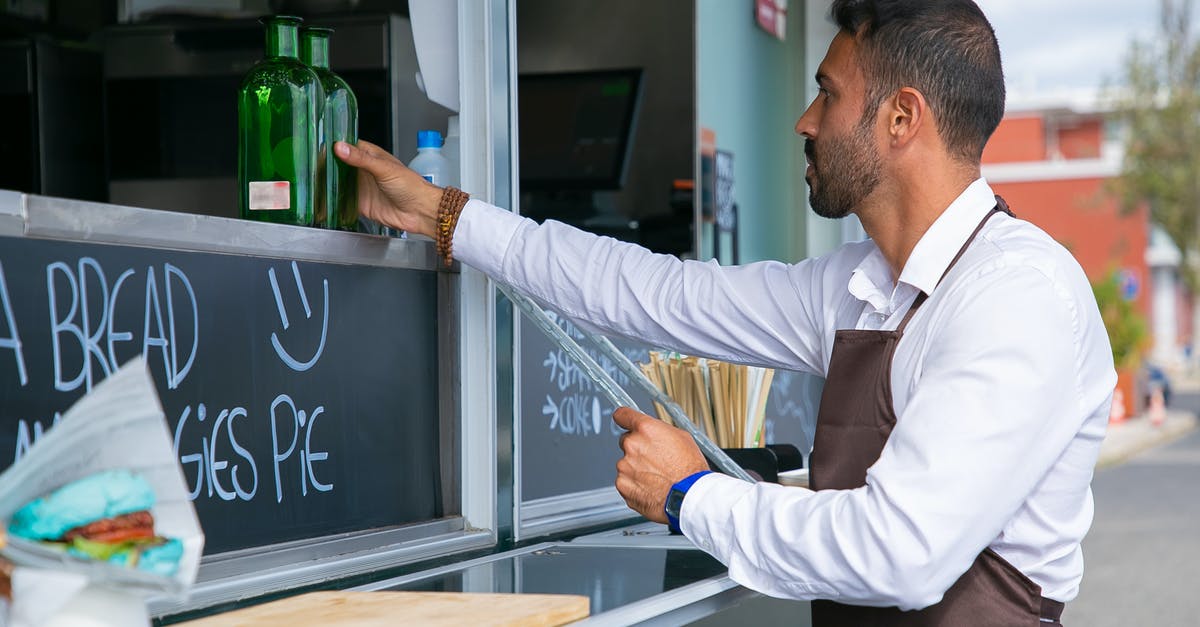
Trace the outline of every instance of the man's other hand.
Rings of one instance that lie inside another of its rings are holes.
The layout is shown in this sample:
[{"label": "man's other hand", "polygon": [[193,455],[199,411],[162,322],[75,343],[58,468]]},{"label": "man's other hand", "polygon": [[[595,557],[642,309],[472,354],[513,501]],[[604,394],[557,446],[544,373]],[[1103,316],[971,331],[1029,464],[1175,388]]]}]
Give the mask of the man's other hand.
[{"label": "man's other hand", "polygon": [[665,524],[664,502],[673,484],[695,473],[709,468],[708,463],[698,447],[687,432],[627,407],[620,407],[613,413],[613,421],[628,432],[619,438],[624,457],[618,461],[616,487],[628,506],[650,520]]}]

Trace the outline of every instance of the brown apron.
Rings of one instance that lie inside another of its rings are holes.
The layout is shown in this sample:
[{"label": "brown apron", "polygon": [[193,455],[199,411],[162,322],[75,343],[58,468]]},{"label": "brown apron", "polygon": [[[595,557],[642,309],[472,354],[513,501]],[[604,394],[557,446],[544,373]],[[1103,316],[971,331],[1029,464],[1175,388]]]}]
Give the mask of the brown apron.
[{"label": "brown apron", "polygon": [[[811,457],[810,481],[813,489],[853,489],[865,485],[867,469],[876,462],[895,425],[896,416],[892,400],[891,369],[894,353],[907,325],[928,295],[920,293],[895,331],[838,330],[820,404],[814,446]],[[915,611],[846,605],[826,600],[811,603],[814,627],[928,626],[1040,626],[1057,624],[1065,604],[1042,597],[1040,587],[990,549],[985,549],[936,605]],[[948,274],[993,214],[1002,211],[1011,214],[1003,200],[997,196],[997,206],[985,216],[945,270]]]}]

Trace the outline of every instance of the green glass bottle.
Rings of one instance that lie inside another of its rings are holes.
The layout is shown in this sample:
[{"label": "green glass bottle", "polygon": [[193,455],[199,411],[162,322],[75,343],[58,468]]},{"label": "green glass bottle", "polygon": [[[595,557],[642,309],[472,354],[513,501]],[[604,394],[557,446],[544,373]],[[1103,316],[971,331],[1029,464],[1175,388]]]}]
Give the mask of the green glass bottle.
[{"label": "green glass bottle", "polygon": [[243,218],[269,222],[308,226],[313,224],[317,173],[317,147],[320,134],[320,105],[325,100],[319,80],[315,73],[298,58],[298,29],[301,19],[287,16],[273,16],[261,19],[266,28],[266,58],[255,65],[245,76],[239,89],[239,156],[240,211]]},{"label": "green glass bottle", "polygon": [[330,70],[329,40],[333,30],[328,28],[304,27],[301,31],[301,59],[312,68],[319,78],[324,94],[322,129],[325,135],[319,140],[318,159],[319,192],[316,199],[316,225],[332,229],[355,230],[358,222],[357,207],[357,173],[352,167],[332,156],[328,156],[328,151],[337,140],[353,144],[357,142],[358,111],[356,97],[346,82]]}]

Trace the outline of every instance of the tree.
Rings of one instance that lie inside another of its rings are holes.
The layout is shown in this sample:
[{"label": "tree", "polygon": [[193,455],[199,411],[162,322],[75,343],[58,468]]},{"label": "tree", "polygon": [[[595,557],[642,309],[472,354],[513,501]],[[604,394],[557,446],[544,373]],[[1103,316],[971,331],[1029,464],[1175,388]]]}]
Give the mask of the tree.
[{"label": "tree", "polygon": [[1140,362],[1142,354],[1150,339],[1147,330],[1145,321],[1132,301],[1123,296],[1119,274],[1113,271],[1091,285],[1109,338],[1115,366],[1119,369],[1136,369]]},{"label": "tree", "polygon": [[1151,221],[1162,228],[1182,252],[1181,274],[1194,293],[1200,285],[1194,257],[1200,249],[1200,46],[1192,32],[1192,0],[1160,0],[1159,33],[1149,41],[1133,41],[1125,58],[1117,88],[1109,93],[1115,113],[1129,135],[1121,175],[1116,182],[1116,189],[1126,211],[1148,205]]}]

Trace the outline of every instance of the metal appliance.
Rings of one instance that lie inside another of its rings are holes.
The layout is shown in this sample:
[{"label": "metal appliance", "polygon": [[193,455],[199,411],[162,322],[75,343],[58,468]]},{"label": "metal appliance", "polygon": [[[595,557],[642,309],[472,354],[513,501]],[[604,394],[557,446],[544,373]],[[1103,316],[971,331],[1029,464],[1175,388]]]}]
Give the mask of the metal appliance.
[{"label": "metal appliance", "polygon": [[0,188],[74,199],[104,201],[106,197],[103,131],[101,58],[99,52],[77,45],[67,46],[46,38],[34,37],[0,43],[0,118],[6,122],[5,132],[0,134]]}]

